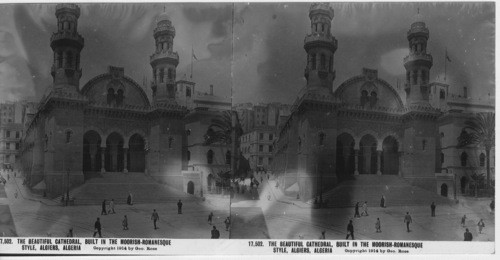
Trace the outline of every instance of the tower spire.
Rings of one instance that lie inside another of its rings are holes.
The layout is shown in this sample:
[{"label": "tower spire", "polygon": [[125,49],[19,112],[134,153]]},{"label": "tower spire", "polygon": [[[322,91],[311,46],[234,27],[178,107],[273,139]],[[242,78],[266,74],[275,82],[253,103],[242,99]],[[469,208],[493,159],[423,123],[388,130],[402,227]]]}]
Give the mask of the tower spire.
[{"label": "tower spire", "polygon": [[311,33],[307,34],[305,38],[304,48],[307,53],[307,64],[304,75],[307,80],[307,86],[308,90],[315,91],[332,92],[332,85],[335,78],[335,72],[333,68],[334,54],[337,48],[337,40],[331,35],[331,26],[334,15],[334,9],[327,3],[315,3],[311,5],[309,12],[309,16],[311,23]]},{"label": "tower spire", "polygon": [[407,33],[407,37],[409,44],[409,55],[404,58],[404,64],[406,71],[406,78],[405,89],[408,104],[417,103],[424,104],[428,104],[429,98],[429,92],[428,90],[429,86],[430,70],[433,64],[433,60],[431,55],[427,53],[427,42],[429,38],[429,31],[420,14],[418,10],[417,16]]}]

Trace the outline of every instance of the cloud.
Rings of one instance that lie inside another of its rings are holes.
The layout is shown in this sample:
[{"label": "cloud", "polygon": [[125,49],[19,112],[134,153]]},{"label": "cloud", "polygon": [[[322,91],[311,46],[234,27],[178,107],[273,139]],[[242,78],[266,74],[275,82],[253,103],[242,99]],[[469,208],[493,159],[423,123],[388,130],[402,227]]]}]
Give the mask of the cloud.
[{"label": "cloud", "polygon": [[401,75],[405,73],[405,69],[403,63],[403,59],[407,56],[409,52],[408,49],[404,48],[399,48],[401,49],[396,49],[387,53],[386,53],[381,56],[380,65],[386,72],[390,74],[395,76],[397,75]]}]

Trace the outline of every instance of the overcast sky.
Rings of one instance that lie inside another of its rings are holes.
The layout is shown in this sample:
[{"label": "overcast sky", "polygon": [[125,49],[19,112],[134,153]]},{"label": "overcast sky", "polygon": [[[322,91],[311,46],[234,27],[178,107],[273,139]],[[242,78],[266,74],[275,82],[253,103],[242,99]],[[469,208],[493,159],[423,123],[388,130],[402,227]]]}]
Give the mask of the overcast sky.
[{"label": "overcast sky", "polygon": [[[97,75],[105,73],[109,65],[125,67],[125,73],[142,85],[144,77],[151,79],[152,70],[149,64],[149,57],[154,51],[153,31],[156,17],[165,9],[176,29],[173,49],[179,53],[180,61],[177,71],[177,79],[190,76],[191,48],[197,58],[194,62],[193,80],[200,91],[208,91],[210,83],[214,85],[214,94],[229,97],[233,89],[233,103],[252,102],[280,102],[291,103],[306,82],[303,76],[306,58],[303,43],[305,35],[310,32],[309,4],[293,3],[236,3],[220,3],[158,4],[82,4],[78,30],[86,40],[81,59],[83,74],[80,87]],[[397,79],[404,80],[403,57],[408,54],[406,34],[419,8],[424,20],[430,31],[428,50],[434,57],[434,64],[431,70],[431,80],[443,80],[444,72],[445,47],[451,60],[447,65],[447,78],[452,92],[461,93],[464,86],[468,86],[474,98],[486,98],[489,92],[494,96],[494,3],[332,3],[335,13],[331,33],[339,40],[334,65],[337,77],[333,85],[334,89],[347,79],[360,74],[363,67],[378,69],[379,76],[395,87]],[[52,51],[49,45],[50,34],[56,31],[55,4],[0,4],[0,101],[40,97],[51,83],[50,68],[52,64]],[[148,86],[146,90],[149,96],[151,92]]]}]

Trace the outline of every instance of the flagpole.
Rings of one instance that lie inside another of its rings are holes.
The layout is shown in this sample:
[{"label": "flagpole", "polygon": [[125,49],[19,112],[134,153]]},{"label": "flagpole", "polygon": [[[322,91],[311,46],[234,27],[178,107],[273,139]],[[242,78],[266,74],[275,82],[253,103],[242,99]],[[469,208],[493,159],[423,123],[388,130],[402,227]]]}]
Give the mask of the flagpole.
[{"label": "flagpole", "polygon": [[445,48],[445,58],[444,73],[444,80],[446,84],[446,73],[447,59],[447,48]]},{"label": "flagpole", "polygon": [[192,49],[191,62],[191,72],[190,77],[192,80],[193,74],[193,64],[194,50],[193,46],[192,45]]}]

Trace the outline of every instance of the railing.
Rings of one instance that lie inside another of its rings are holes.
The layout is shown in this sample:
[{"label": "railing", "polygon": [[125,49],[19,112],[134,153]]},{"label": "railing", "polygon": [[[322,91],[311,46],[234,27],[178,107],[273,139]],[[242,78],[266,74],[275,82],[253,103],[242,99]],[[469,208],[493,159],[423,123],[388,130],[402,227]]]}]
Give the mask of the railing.
[{"label": "railing", "polygon": [[304,40],[304,43],[307,43],[315,41],[324,41],[329,42],[334,45],[335,48],[337,48],[337,40],[330,34],[323,34],[317,33],[307,34]]},{"label": "railing", "polygon": [[430,62],[431,64],[433,61],[433,59],[431,55],[426,53],[412,53],[410,54],[404,58],[404,63],[405,63],[417,60],[425,60]]},{"label": "railing", "polygon": [[179,60],[179,56],[177,52],[168,51],[165,51],[161,52],[156,52],[150,56],[150,60],[158,59],[163,58],[168,58],[176,60]]},{"label": "railing", "polygon": [[70,39],[79,42],[82,46],[84,43],[84,39],[82,36],[75,32],[69,31],[58,31],[60,32],[53,33],[50,40],[51,42],[63,39]]}]

